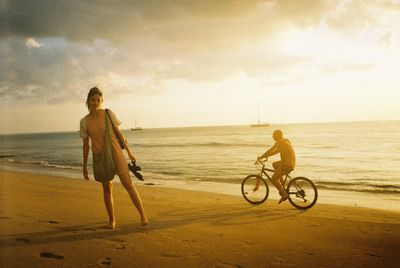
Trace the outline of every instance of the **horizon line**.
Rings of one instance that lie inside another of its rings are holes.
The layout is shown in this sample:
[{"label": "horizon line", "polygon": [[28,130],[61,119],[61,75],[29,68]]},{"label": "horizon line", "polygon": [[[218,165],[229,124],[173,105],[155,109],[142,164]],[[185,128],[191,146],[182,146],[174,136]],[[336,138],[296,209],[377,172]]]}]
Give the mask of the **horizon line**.
[{"label": "horizon line", "polygon": [[[378,122],[393,122],[400,121],[400,119],[393,119],[389,120],[365,120],[343,121],[332,121],[310,122],[291,122],[269,123],[269,127],[275,125],[289,125],[312,124],[326,124],[349,123],[355,123]],[[152,127],[146,128],[142,127],[144,130],[163,129],[170,129],[193,128],[197,128],[220,127],[228,127],[251,126],[251,124],[222,124],[218,125],[198,125],[186,126],[164,127]],[[19,132],[1,133],[0,136],[13,135],[36,134],[49,134],[64,133],[68,133],[79,132],[79,130],[66,130],[64,131],[55,131],[33,132]],[[130,131],[132,128],[123,128],[122,131]]]}]

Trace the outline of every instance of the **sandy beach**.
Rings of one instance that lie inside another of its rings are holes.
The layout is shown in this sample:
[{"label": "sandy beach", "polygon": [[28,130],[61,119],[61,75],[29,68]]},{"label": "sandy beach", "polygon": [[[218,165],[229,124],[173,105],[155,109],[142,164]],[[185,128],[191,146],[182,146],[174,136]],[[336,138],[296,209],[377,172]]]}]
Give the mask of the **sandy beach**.
[{"label": "sandy beach", "polygon": [[0,212],[0,267],[295,267],[398,267],[400,260],[400,213],[389,211],[352,207],[318,204],[309,211],[299,211],[287,203],[279,205],[273,199],[259,206],[252,206],[239,197],[218,194],[148,186],[138,186],[150,222],[148,226],[140,227],[139,217],[123,187],[119,183],[114,183],[114,200],[117,223],[117,230],[106,230],[107,217],[102,198],[101,185],[95,182],[7,171],[1,171]]}]

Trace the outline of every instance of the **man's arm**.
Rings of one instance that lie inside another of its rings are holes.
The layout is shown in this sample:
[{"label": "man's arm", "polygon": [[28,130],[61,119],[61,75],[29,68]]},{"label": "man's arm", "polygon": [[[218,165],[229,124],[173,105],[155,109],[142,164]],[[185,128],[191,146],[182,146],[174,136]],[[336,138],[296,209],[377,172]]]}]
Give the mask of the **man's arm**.
[{"label": "man's arm", "polygon": [[261,156],[260,158],[268,158],[268,157],[276,154],[279,153],[279,149],[277,143],[276,143],[262,155]]}]

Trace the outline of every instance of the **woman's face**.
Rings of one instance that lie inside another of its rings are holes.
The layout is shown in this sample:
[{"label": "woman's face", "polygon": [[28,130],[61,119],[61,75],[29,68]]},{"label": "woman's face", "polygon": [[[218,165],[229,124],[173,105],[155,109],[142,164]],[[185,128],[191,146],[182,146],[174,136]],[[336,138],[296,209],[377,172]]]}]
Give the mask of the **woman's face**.
[{"label": "woman's face", "polygon": [[89,110],[91,111],[95,111],[101,109],[101,105],[103,101],[101,96],[97,94],[95,94],[89,98]]}]

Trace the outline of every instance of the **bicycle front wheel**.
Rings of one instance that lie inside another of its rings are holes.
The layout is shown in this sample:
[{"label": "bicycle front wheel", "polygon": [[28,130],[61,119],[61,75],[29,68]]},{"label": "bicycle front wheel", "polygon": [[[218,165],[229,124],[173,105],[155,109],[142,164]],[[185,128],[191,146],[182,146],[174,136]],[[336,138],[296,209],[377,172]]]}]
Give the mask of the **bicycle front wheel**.
[{"label": "bicycle front wheel", "polygon": [[260,204],[264,202],[268,198],[269,190],[268,186],[266,182],[263,178],[258,175],[248,175],[243,181],[241,187],[242,194],[246,201],[247,201],[252,204]]},{"label": "bicycle front wheel", "polygon": [[289,196],[289,200],[292,205],[297,208],[302,209],[308,209],[315,205],[318,197],[318,193],[316,187],[310,179],[303,177],[296,177],[289,182],[287,189]]}]

